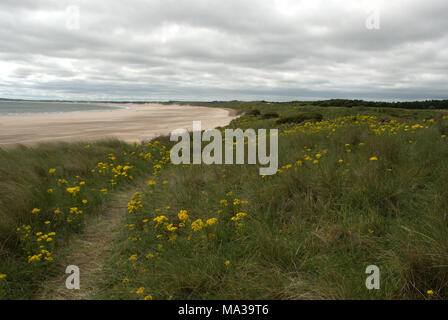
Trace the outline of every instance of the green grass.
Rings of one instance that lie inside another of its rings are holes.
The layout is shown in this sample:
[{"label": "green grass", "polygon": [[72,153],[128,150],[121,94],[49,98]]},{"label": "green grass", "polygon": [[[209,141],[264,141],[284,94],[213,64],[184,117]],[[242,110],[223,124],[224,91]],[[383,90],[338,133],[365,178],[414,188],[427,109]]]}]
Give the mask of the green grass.
[{"label": "green grass", "polygon": [[[65,143],[43,144],[33,148],[21,146],[12,149],[0,150],[0,274],[6,274],[6,279],[0,279],[0,297],[11,299],[33,298],[41,283],[53,273],[53,260],[59,258],[54,254],[59,246],[64,246],[70,238],[81,232],[89,216],[100,214],[114,193],[137,181],[141,175],[154,172],[153,164],[158,162],[161,157],[158,146],[139,146],[131,145],[115,140],[92,143]],[[132,164],[133,167],[127,170],[127,174],[116,176],[112,169]],[[30,257],[40,254],[43,250],[49,251],[49,255],[43,254],[38,261],[29,262]],[[142,153],[154,152],[153,157],[147,160],[138,155]],[[107,163],[107,169],[100,172],[97,163]],[[79,192],[69,193],[66,188],[79,187]],[[45,237],[41,239],[37,234],[41,232]],[[49,236],[53,241],[47,242]],[[51,174],[50,169],[56,170]]]},{"label": "green grass", "polygon": [[[1,181],[12,191],[0,191],[2,223],[2,255],[9,258],[0,262],[0,272],[9,275],[3,281],[7,298],[32,297],[34,288],[24,285],[21,276],[28,271],[16,271],[21,266],[26,266],[14,232],[15,227],[27,222],[34,206],[50,212],[54,205],[47,199],[48,169],[53,168],[68,180],[79,174],[98,189],[109,183],[109,176],[100,177],[89,171],[99,162],[107,161],[107,154],[113,152],[119,160],[114,163],[130,162],[135,180],[122,182],[122,188],[131,182],[141,193],[135,196],[133,204],[143,206],[129,213],[104,272],[106,283],[99,291],[97,298],[117,299],[217,299],[446,299],[448,295],[448,223],[445,212],[448,208],[448,141],[443,135],[447,133],[448,121],[441,110],[406,110],[357,107],[350,108],[309,106],[302,103],[229,102],[202,104],[207,106],[233,108],[243,115],[230,124],[228,128],[279,128],[279,172],[273,176],[260,177],[257,165],[166,165],[154,177],[153,166],[147,167],[141,157],[129,155],[135,147],[115,141],[94,143],[88,150],[81,144],[62,144],[41,146],[35,149],[18,148],[1,154]],[[315,124],[276,124],[277,118],[263,119],[263,114],[274,112],[282,118],[298,116],[306,111],[323,114],[323,121]],[[381,290],[367,290],[365,286],[365,269],[370,264],[378,265],[381,273]],[[89,212],[99,212],[108,199],[94,192],[90,201],[95,208]],[[215,217],[217,222],[194,232],[191,223],[200,219],[204,222]],[[183,227],[177,213],[186,209],[189,217]],[[163,214],[169,221],[157,227],[153,219]],[[55,202],[72,205],[64,192]],[[261,115],[244,115],[244,111],[258,109]],[[159,141],[169,149],[170,144],[166,138]],[[239,211],[248,214],[234,221]],[[167,229],[172,222],[177,229],[172,231]],[[435,295],[428,295],[427,290],[433,290]],[[423,128],[411,127],[418,123]],[[151,179],[155,184],[146,184]]]}]

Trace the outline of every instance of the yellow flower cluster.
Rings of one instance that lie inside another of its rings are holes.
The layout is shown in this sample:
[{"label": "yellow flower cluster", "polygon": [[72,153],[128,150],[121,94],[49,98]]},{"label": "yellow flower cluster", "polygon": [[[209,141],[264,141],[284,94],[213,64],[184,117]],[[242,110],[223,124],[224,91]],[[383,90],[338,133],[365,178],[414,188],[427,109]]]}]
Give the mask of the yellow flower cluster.
[{"label": "yellow flower cluster", "polygon": [[81,215],[83,214],[83,210],[78,209],[77,207],[73,207],[69,209],[70,214]]},{"label": "yellow flower cluster", "polygon": [[187,213],[187,210],[180,210],[180,213],[179,211],[178,216],[179,220],[183,221],[184,223],[189,217]]},{"label": "yellow flower cluster", "polygon": [[136,192],[133,197],[131,201],[127,204],[127,209],[129,214],[132,214],[137,212],[143,209],[142,198],[143,198],[143,194],[139,192]]},{"label": "yellow flower cluster", "polygon": [[44,249],[40,251],[42,252],[36,255],[28,256],[28,263],[31,263],[40,261],[44,260],[45,261],[49,261],[49,262],[53,261],[52,254],[52,253]]},{"label": "yellow flower cluster", "polygon": [[158,216],[153,219],[153,221],[157,223],[156,226],[157,227],[161,224],[165,222],[166,221],[168,221],[168,218],[166,216],[162,215],[160,216]]},{"label": "yellow flower cluster", "polygon": [[[114,178],[121,176],[127,177],[128,175],[128,170],[132,169],[134,167],[132,166],[125,165],[125,166],[118,165],[114,168],[112,168],[112,171]],[[130,179],[132,179],[132,176],[129,176]]]},{"label": "yellow flower cluster", "polygon": [[177,227],[176,227],[171,223],[172,224],[168,224],[166,227],[168,231],[173,232],[179,228]]},{"label": "yellow flower cluster", "polygon": [[37,261],[49,262],[53,261],[52,254],[47,246],[53,247],[52,243],[56,234],[55,232],[44,233],[39,231],[34,234],[30,225],[23,225],[22,227],[18,227],[17,230],[20,236],[20,240],[23,245],[24,251],[28,254],[27,259],[28,263],[39,262]]},{"label": "yellow flower cluster", "polygon": [[99,162],[96,167],[96,171],[101,174],[106,174],[109,169],[109,167],[106,163],[100,162]]},{"label": "yellow flower cluster", "polygon": [[237,221],[243,219],[247,214],[248,213],[240,212],[238,213],[230,219],[233,221]]},{"label": "yellow flower cluster", "polygon": [[71,194],[73,195],[71,196],[76,196],[78,192],[79,194],[80,190],[80,187],[78,186],[74,186],[76,187],[70,187],[66,188],[66,191],[70,193]]}]

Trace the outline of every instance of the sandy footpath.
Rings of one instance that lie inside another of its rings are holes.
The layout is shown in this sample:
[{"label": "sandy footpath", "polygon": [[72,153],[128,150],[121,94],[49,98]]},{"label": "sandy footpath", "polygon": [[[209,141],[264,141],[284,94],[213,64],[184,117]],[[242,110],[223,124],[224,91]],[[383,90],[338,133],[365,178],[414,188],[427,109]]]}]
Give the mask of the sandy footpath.
[{"label": "sandy footpath", "polygon": [[41,114],[13,116],[0,116],[0,146],[4,147],[19,143],[27,145],[31,145],[40,142],[63,141],[91,141],[103,138],[114,137],[129,142],[147,140],[163,134],[168,134],[173,130],[179,128],[192,129],[192,121],[202,120],[202,129],[209,129],[219,126],[227,125],[230,121],[236,117],[231,110],[204,107],[154,104],[150,104],[122,104],[129,109],[122,109],[102,111],[87,111],[47,114]]}]

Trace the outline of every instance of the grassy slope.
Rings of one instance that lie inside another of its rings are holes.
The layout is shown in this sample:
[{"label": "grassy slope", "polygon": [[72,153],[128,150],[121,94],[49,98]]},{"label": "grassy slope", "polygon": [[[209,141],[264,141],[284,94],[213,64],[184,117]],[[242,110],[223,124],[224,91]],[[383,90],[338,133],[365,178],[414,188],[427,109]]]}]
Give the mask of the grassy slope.
[{"label": "grassy slope", "polygon": [[[31,220],[31,209],[38,207],[50,215],[57,201],[67,207],[74,205],[63,189],[56,199],[48,199],[47,189],[53,180],[48,181],[48,168],[56,168],[58,176],[73,182],[77,174],[90,183],[89,187],[100,189],[109,183],[110,176],[103,177],[89,172],[99,162],[108,162],[108,153],[113,152],[121,161],[115,160],[114,164],[127,162],[136,167],[132,173],[137,179],[122,182],[122,188],[130,183],[139,188],[144,198],[136,198],[134,204],[141,202],[143,208],[129,214],[116,245],[115,253],[104,271],[108,280],[99,297],[132,299],[150,297],[157,299],[263,298],[284,299],[317,298],[428,298],[427,290],[434,289],[434,298],[447,298],[448,239],[445,212],[448,206],[448,196],[445,185],[448,177],[448,144],[441,134],[446,134],[447,120],[437,120],[432,124],[423,122],[423,118],[440,117],[438,111],[355,108],[309,107],[303,104],[230,102],[204,105],[233,108],[241,112],[256,108],[262,113],[275,112],[284,117],[307,111],[321,112],[325,121],[317,126],[281,126],[279,157],[281,172],[271,177],[260,177],[256,166],[243,165],[225,166],[166,166],[157,177],[150,178],[153,168],[139,158],[128,156],[135,147],[117,142],[102,142],[85,149],[83,144],[66,144],[48,145],[33,149],[18,149],[1,153],[0,223],[1,251],[0,273],[8,274],[1,284],[7,297],[32,297],[35,288],[27,280],[36,278],[24,259],[14,228]],[[276,128],[276,119],[261,120],[261,116],[244,116],[232,123],[229,127]],[[381,271],[381,290],[367,291],[364,285],[366,265],[377,264]],[[98,212],[107,200],[100,192],[90,192],[90,214]],[[397,134],[388,134],[389,129],[404,122],[419,123],[429,128],[403,130],[404,126],[397,130]],[[170,231],[162,224],[155,228],[154,218],[164,214],[178,230]],[[216,217],[218,222],[195,232],[191,228],[191,222],[201,219],[205,222]],[[377,120],[348,119],[332,121],[336,118],[355,115],[377,115]],[[187,210],[189,216],[183,228],[177,215],[180,210]],[[239,212],[245,212],[246,216],[237,221],[230,220]],[[45,278],[46,269],[41,270],[34,284]],[[155,185],[148,185],[138,178],[155,180]],[[379,121],[398,119],[397,125]],[[371,130],[380,128],[386,130],[379,135]],[[61,229],[61,237],[73,235]],[[317,164],[313,163],[318,153],[322,156]],[[379,161],[368,161],[374,155]]]},{"label": "grassy slope", "polygon": [[[322,113],[325,119],[361,114],[379,117],[356,124],[354,119],[325,122],[318,126],[281,127],[289,134],[280,136],[279,158],[282,172],[272,177],[260,177],[256,166],[172,166],[163,171],[155,186],[142,186],[144,208],[130,214],[108,268],[109,282],[102,298],[134,299],[148,297],[163,299],[253,299],[258,298],[277,299],[324,298],[352,299],[363,298],[430,298],[426,292],[431,289],[436,293],[432,298],[447,298],[448,237],[445,213],[448,206],[448,195],[445,186],[448,176],[448,143],[442,136],[448,124],[446,120],[425,124],[423,118],[441,116],[438,112],[423,111],[328,108],[311,108]],[[284,116],[290,116],[310,108],[285,104],[260,104],[256,106],[263,113],[275,111]],[[368,291],[365,286],[365,268],[371,264],[379,265],[381,272],[381,290]],[[230,127],[276,128],[275,120],[262,120],[258,117],[243,116]],[[217,217],[218,222],[194,232],[190,224],[198,219],[205,220]],[[187,210],[189,217],[184,228],[177,215],[180,210]],[[400,119],[396,125],[381,121],[397,117],[417,117],[415,121]],[[403,121],[409,121],[409,127],[418,122],[428,128],[406,130]],[[170,221],[157,227],[153,219],[164,214]],[[236,223],[230,219],[240,211],[248,214]],[[241,103],[235,109],[250,109],[254,105]],[[172,231],[166,230],[171,222],[180,229]],[[395,134],[388,134],[389,129],[402,126]],[[248,201],[248,204],[233,204],[235,199]],[[313,164],[317,153],[323,155],[317,164]],[[371,130],[383,128],[386,132],[377,134]],[[227,200],[228,206],[222,205],[220,200]],[[377,157],[379,161],[370,161],[370,157]]]},{"label": "grassy slope", "polygon": [[[0,151],[0,273],[7,276],[0,280],[0,298],[19,299],[34,297],[42,282],[51,276],[56,261],[58,248],[65,245],[69,239],[83,230],[85,224],[89,222],[90,217],[99,214],[117,191],[122,190],[131,184],[135,184],[140,176],[154,172],[153,165],[162,158],[160,147],[156,145],[142,146],[131,145],[115,140],[92,143],[65,143],[43,144],[35,148],[19,147]],[[78,192],[70,193],[66,188],[80,187]],[[104,163],[106,167],[97,167],[98,163]],[[148,157],[147,153],[152,153],[153,157]],[[55,169],[55,173],[50,173],[50,169]],[[124,170],[125,165],[132,166]],[[37,258],[30,262],[31,257]]]}]

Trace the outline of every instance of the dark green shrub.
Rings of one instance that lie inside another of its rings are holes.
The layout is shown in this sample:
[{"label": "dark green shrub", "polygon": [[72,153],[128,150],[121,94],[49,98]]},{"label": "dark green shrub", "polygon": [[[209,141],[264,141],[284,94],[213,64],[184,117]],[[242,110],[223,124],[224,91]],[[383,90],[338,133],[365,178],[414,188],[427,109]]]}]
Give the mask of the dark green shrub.
[{"label": "dark green shrub", "polygon": [[280,116],[277,113],[273,112],[271,113],[267,113],[262,115],[261,118],[264,119],[278,118]]},{"label": "dark green shrub", "polygon": [[255,109],[251,109],[253,110],[250,110],[246,113],[249,115],[253,116],[257,116],[261,114],[259,110]]},{"label": "dark green shrub", "polygon": [[305,112],[307,113],[303,113],[293,116],[285,117],[280,119],[276,121],[277,124],[294,123],[301,123],[305,121],[309,121],[318,122],[322,120],[323,118],[322,114],[313,112]]}]

